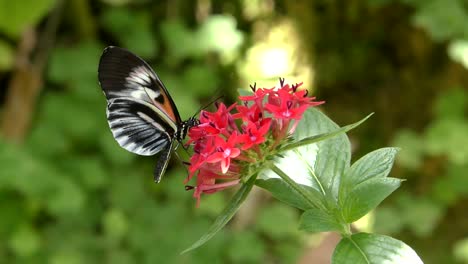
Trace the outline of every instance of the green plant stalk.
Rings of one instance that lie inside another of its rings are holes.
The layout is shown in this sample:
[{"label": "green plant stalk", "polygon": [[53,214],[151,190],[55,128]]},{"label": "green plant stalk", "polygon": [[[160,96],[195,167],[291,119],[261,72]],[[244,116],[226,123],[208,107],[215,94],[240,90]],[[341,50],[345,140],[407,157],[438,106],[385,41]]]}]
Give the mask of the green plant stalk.
[{"label": "green plant stalk", "polygon": [[340,233],[342,237],[346,237],[350,238],[352,234],[351,225],[347,223],[343,223],[341,224],[342,230],[341,228]]},{"label": "green plant stalk", "polygon": [[[292,179],[283,171],[275,165],[274,164],[270,164],[270,169],[283,179],[294,191],[301,196],[313,207],[318,208],[322,208],[320,206],[315,204],[314,199],[309,195],[307,191],[298,184]],[[345,222],[340,219],[341,230],[339,231],[342,237],[350,237],[352,234],[351,228],[350,224]]]},{"label": "green plant stalk", "polygon": [[283,179],[289,186],[301,196],[313,207],[317,208],[321,208],[320,206],[315,204],[314,199],[309,195],[307,191],[298,184],[292,179],[283,171],[275,165],[272,162],[270,165],[270,169]]}]

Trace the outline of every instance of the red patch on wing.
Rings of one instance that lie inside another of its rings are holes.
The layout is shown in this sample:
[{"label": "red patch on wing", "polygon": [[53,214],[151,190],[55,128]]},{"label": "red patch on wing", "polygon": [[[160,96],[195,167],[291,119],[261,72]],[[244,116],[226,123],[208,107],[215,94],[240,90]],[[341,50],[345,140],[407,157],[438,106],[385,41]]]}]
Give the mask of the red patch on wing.
[{"label": "red patch on wing", "polygon": [[177,122],[177,121],[170,99],[166,93],[161,89],[161,95],[162,95],[164,99],[164,103],[162,104],[154,100],[153,101],[154,104],[162,111],[175,123]]}]

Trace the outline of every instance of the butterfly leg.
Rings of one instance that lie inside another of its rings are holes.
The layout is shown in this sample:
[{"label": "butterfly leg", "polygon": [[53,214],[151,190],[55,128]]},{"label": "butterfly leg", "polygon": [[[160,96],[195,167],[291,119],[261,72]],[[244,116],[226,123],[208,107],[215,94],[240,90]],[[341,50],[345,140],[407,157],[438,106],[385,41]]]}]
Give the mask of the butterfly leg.
[{"label": "butterfly leg", "polygon": [[171,144],[173,143],[169,144],[162,150],[158,160],[155,167],[154,174],[154,182],[159,183],[163,175],[167,168],[171,155],[173,144]]},{"label": "butterfly leg", "polygon": [[[186,166],[190,166],[192,164],[189,162],[185,161],[181,158],[177,152],[174,152],[174,153],[177,158],[182,164],[186,169]],[[187,172],[188,174],[188,171]]]}]

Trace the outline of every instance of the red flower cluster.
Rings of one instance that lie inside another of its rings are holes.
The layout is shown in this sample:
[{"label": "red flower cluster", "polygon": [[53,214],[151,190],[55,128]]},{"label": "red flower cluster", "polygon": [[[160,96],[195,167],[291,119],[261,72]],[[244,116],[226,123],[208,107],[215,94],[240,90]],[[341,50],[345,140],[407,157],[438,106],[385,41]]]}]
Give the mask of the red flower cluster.
[{"label": "red flower cluster", "polygon": [[241,174],[249,166],[262,161],[268,153],[290,134],[294,131],[303,114],[307,108],[325,103],[322,101],[318,102],[314,101],[315,97],[307,97],[308,90],[298,90],[302,83],[291,85],[284,83],[284,79],[280,79],[280,88],[263,88],[257,89],[255,85],[251,87],[253,94],[249,96],[238,96],[242,103],[238,105],[234,104],[228,107],[221,103],[217,105],[217,112],[204,111],[200,112],[200,124],[190,129],[188,134],[190,139],[187,144],[193,144],[194,154],[190,159],[189,174],[186,183],[196,174],[196,186],[186,186],[186,190],[195,189],[194,194],[198,204],[202,193],[213,193],[231,186],[237,185],[241,179]]}]

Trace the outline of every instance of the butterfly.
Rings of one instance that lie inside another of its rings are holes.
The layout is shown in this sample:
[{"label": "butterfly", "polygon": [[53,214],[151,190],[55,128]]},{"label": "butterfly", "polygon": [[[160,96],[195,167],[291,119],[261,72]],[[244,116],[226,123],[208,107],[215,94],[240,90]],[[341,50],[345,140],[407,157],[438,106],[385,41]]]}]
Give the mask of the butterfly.
[{"label": "butterfly", "polygon": [[115,139],[121,147],[133,153],[146,156],[150,156],[160,153],[154,172],[154,182],[159,182],[167,167],[172,152],[176,147],[175,142],[181,143],[190,128],[199,124],[199,120],[194,117],[182,121],[176,106],[168,91],[153,69],[141,58],[125,49],[113,46],[105,48],[99,62],[98,75],[99,82],[107,100],[107,120],[111,131]]}]

